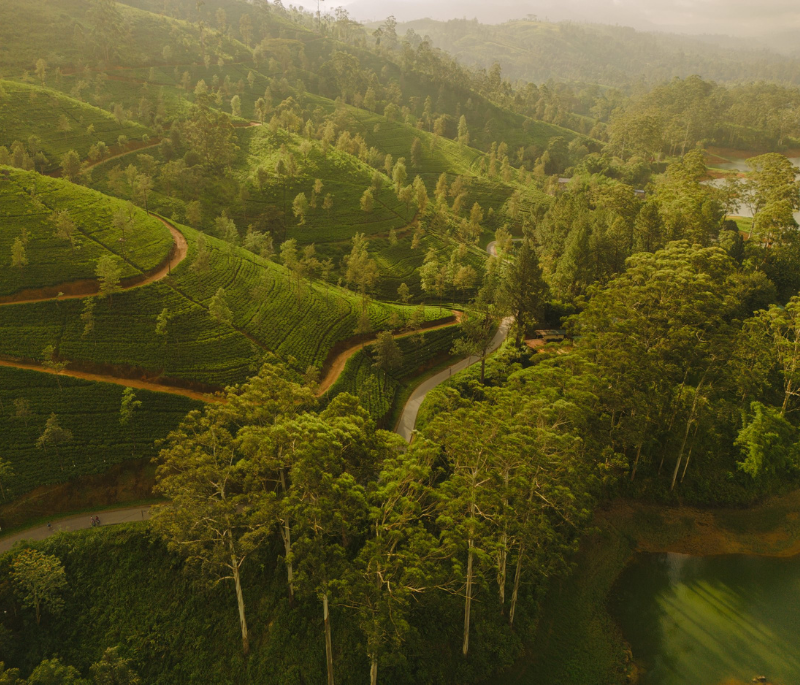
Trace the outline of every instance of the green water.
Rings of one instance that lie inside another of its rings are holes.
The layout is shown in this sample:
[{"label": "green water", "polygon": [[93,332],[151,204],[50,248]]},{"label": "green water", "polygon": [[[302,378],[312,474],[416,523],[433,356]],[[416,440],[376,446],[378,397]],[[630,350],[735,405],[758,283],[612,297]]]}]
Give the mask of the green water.
[{"label": "green water", "polygon": [[718,685],[731,682],[750,682],[755,676],[764,675],[775,685],[795,685],[800,683],[800,557],[781,559],[738,556],[694,557],[672,554],[640,554],[622,573],[611,594],[609,609],[618,621],[639,665],[645,670],[640,685]]}]

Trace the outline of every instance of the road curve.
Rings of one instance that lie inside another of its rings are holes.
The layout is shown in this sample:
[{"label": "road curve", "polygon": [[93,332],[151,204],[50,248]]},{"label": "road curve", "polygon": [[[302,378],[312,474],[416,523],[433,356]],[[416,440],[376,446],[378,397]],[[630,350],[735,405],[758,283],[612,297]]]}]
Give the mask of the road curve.
[{"label": "road curve", "polygon": [[[480,360],[479,356],[471,356],[451,366],[420,384],[412,393],[405,405],[395,430],[406,442],[410,442],[413,435],[419,410],[426,395],[433,389],[450,378],[453,374],[463,370]],[[497,350],[507,337],[513,318],[508,317],[503,319],[491,343],[489,353]]]},{"label": "road curve", "polygon": [[[487,243],[486,250],[489,255],[497,257],[496,241],[497,240]],[[515,238],[511,241],[515,243],[521,242],[524,240],[521,238]]]},{"label": "road curve", "polygon": [[150,516],[151,505],[143,505],[138,507],[122,508],[95,511],[56,520],[48,526],[47,524],[37,526],[0,538],[0,553],[4,553],[10,550],[15,543],[24,540],[38,541],[46,538],[55,533],[62,532],[72,532],[91,527],[91,519],[95,516],[99,517],[102,525],[109,525],[148,520]]},{"label": "road curve", "polygon": [[[447,380],[453,375],[479,361],[480,357],[472,356],[451,366],[420,384],[414,391],[405,404],[402,413],[395,430],[407,442],[411,441],[415,429],[418,412],[426,395],[434,388]],[[490,345],[489,353],[495,351],[504,342],[514,318],[508,317],[503,319]],[[496,241],[492,241],[486,245],[486,252],[492,256],[497,256]],[[515,239],[519,243],[522,239]]]},{"label": "road curve", "polygon": [[[378,336],[372,336],[366,340],[356,343],[339,353],[330,365],[329,369],[325,376],[320,383],[317,390],[317,396],[321,397],[338,379],[345,367],[347,362],[354,354],[368,345],[375,342]],[[418,332],[425,333],[457,325],[460,321],[461,316],[461,312],[456,310],[452,310],[453,317],[448,322],[432,326],[421,328]],[[414,335],[417,331],[403,331],[392,335],[396,339],[407,337]]]}]

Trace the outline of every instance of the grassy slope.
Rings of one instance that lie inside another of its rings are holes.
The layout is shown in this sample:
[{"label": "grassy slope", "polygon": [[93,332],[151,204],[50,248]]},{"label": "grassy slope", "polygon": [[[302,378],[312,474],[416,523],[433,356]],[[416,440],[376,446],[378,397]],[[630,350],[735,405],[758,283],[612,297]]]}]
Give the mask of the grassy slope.
[{"label": "grassy slope", "polygon": [[[91,146],[101,140],[109,147],[116,145],[119,135],[124,135],[130,140],[139,140],[153,132],[140,124],[130,121],[121,125],[110,113],[92,105],[82,102],[50,88],[6,80],[0,82],[0,87],[6,96],[0,96],[0,120],[4,123],[0,130],[0,144],[10,148],[13,142],[18,140],[27,146],[29,137],[33,134],[39,138],[42,152],[46,155],[51,166],[56,166],[62,154],[70,150],[76,150],[82,159],[86,157]],[[70,122],[71,130],[67,132],[59,132],[54,124],[62,114]],[[93,126],[93,133],[88,132],[88,126]]]},{"label": "grassy slope", "polygon": [[[0,259],[6,268],[0,269],[0,295],[10,294],[25,288],[49,286],[84,278],[94,278],[96,263],[101,255],[109,253],[117,255],[123,278],[151,270],[166,259],[173,245],[173,239],[165,225],[137,208],[133,208],[134,226],[127,234],[124,246],[120,242],[122,233],[112,226],[114,212],[127,208],[126,203],[72,183],[2,166],[9,178],[0,181]],[[78,230],[75,251],[66,240],[55,238],[55,228],[50,218],[52,210],[67,209]],[[12,243],[21,236],[23,227],[27,229],[29,241],[26,248],[28,264],[20,270],[10,268]]]},{"label": "grassy slope", "polygon": [[[104,472],[121,461],[154,457],[157,452],[154,443],[175,427],[187,412],[199,406],[199,402],[184,397],[138,390],[135,396],[143,403],[128,426],[120,426],[119,413],[123,388],[116,385],[89,382],[66,377],[57,379],[53,375],[8,368],[0,368],[0,454],[12,467],[15,475],[3,484],[7,502],[39,486],[64,482],[83,475]],[[52,412],[57,415],[60,426],[71,431],[74,439],[57,450],[36,448],[36,442]],[[17,416],[16,400],[27,400],[30,416]]]},{"label": "grassy slope", "polygon": [[[238,247],[230,255],[222,242],[208,237],[209,268],[201,273],[191,268],[197,254],[197,232],[183,227],[189,243],[189,256],[166,281],[116,294],[111,302],[100,302],[95,310],[95,331],[85,338],[80,317],[82,300],[55,301],[0,307],[0,354],[37,360],[46,344],[57,344],[60,356],[70,361],[135,367],[152,374],[217,386],[242,381],[256,369],[259,357],[266,348],[286,359],[292,355],[299,371],[312,364],[321,365],[334,343],[352,336],[359,316],[359,301],[352,293],[329,285],[304,282],[299,288],[283,267],[264,260]],[[208,313],[208,303],[221,286],[233,315],[232,325],[214,320]],[[394,311],[402,312],[401,306],[371,303],[369,313],[374,329],[386,327]],[[167,334],[163,338],[155,334],[156,319],[165,307],[171,316]],[[438,309],[427,308],[427,319],[439,318]]]}]

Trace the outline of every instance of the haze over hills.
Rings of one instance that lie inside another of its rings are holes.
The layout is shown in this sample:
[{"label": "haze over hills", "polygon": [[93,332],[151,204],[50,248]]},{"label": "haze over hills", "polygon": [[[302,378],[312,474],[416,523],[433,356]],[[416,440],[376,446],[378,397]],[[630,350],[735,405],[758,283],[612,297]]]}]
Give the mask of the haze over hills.
[{"label": "haze over hills", "polygon": [[[800,486],[800,184],[792,163],[800,148],[800,93],[795,60],[765,52],[743,52],[729,38],[679,36],[590,23],[553,23],[530,18],[488,25],[452,18],[458,11],[444,1],[445,19],[364,25],[344,11],[315,12],[272,0],[0,0],[0,685],[353,685],[485,685],[618,685],[636,680],[639,666],[607,609],[613,583],[635,551],[707,534],[740,552],[750,505]],[[718,0],[625,0],[591,5],[574,0],[560,8],[583,21],[628,15],[638,28],[721,28],[703,19]],[[777,555],[799,545],[800,519],[778,506],[754,523],[757,551]],[[792,6],[769,0],[756,32],[777,21],[791,27]],[[648,634],[659,635],[664,612],[628,602]],[[754,15],[746,0],[727,0],[729,27]],[[682,512],[686,505],[737,507],[731,517]],[[696,682],[723,681],[714,649]],[[741,637],[740,613],[713,618]],[[506,9],[481,5],[498,22]]]},{"label": "haze over hills", "polygon": [[498,62],[507,78],[540,83],[549,80],[601,84],[620,87],[641,83],[656,84],[675,77],[683,78],[696,74],[706,79],[726,83],[762,80],[793,84],[800,83],[800,59],[770,51],[763,42],[716,36],[701,37],[639,31],[625,26],[566,22],[558,23],[529,19],[518,19],[499,24],[460,19],[445,21],[418,19],[399,24],[398,30],[402,35],[411,30],[421,37],[429,37],[435,46],[447,51],[466,65],[485,69]]},{"label": "haze over hills", "polygon": [[444,0],[431,3],[418,0],[335,0],[332,4],[346,7],[353,17],[361,21],[376,21],[392,14],[401,22],[427,18],[446,21],[455,18],[476,18],[483,23],[498,24],[535,15],[544,21],[592,23],[629,27],[648,32],[664,32],[702,36],[726,35],[758,41],[777,50],[775,37],[785,50],[797,50],[791,35],[800,27],[800,12],[792,0],[766,0],[756,3],[745,0],[649,0],[645,3],[634,0],[503,0],[491,3],[481,3],[474,0],[463,2]]}]

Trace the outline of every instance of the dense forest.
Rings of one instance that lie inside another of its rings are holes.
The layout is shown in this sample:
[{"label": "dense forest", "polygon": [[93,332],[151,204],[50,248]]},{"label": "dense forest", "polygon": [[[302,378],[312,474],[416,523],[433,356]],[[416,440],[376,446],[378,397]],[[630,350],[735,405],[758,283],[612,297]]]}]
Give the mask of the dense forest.
[{"label": "dense forest", "polygon": [[[800,437],[800,180],[787,155],[800,141],[800,96],[788,62],[697,50],[697,62],[675,63],[676,40],[653,44],[626,29],[602,29],[616,49],[603,57],[609,71],[535,85],[535,74],[479,68],[421,38],[423,24],[403,35],[393,19],[365,28],[342,9],[325,15],[273,3],[232,0],[11,0],[0,7],[0,318],[0,524],[4,529],[47,524],[61,514],[129,506],[140,522],[52,535],[18,543],[0,558],[0,683],[437,683],[485,683],[524,659],[548,663],[538,646],[549,596],[576,568],[579,550],[596,531],[595,512],[617,498],[659,505],[746,506],[797,487]],[[625,683],[634,667],[613,630],[607,659],[567,641],[553,683]],[[522,39],[553,53],[552,34],[590,57],[600,29],[520,22],[491,30],[531,29]],[[409,400],[426,381],[435,381],[413,419],[409,437],[399,431]],[[491,40],[468,21],[447,25],[464,45]],[[632,85],[644,53],[667,65]],[[746,158],[747,172],[710,169],[709,164]]]}]

